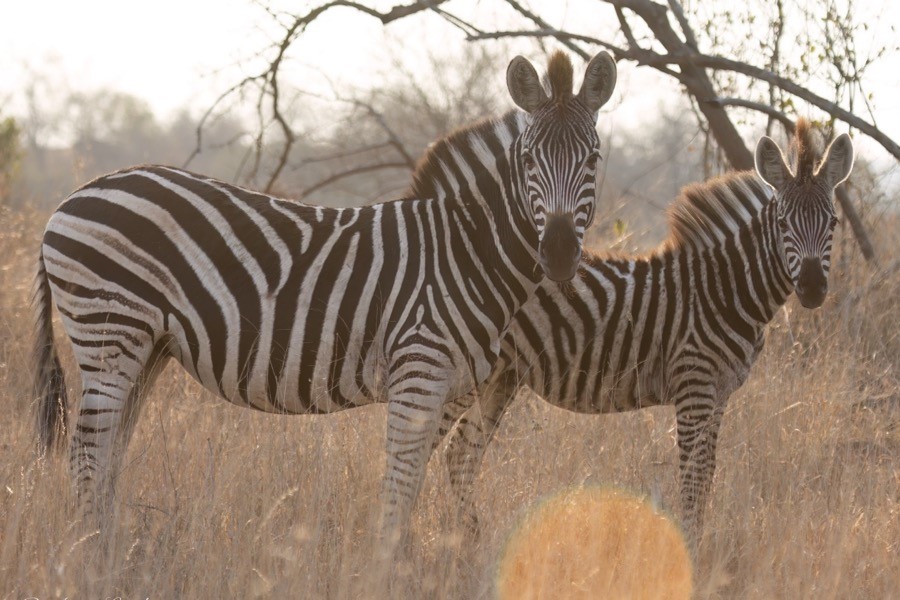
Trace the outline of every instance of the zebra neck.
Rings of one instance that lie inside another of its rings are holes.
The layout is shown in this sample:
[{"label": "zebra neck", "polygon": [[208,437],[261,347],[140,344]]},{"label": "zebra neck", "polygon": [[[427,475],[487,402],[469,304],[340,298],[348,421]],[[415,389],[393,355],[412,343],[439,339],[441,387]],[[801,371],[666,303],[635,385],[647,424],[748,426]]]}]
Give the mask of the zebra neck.
[{"label": "zebra neck", "polygon": [[759,307],[759,314],[754,315],[758,325],[763,326],[770,322],[778,310],[782,307],[793,290],[793,286],[784,258],[780,232],[777,222],[776,202],[769,202],[763,207],[758,216],[737,232],[737,246],[743,249],[746,258],[745,277],[749,277],[749,287],[755,300],[754,304]]},{"label": "zebra neck", "polygon": [[[517,157],[520,152],[520,130],[516,130],[516,138],[512,145],[508,147],[504,156],[493,163],[495,170],[486,170],[482,175],[486,183],[490,179],[499,189],[499,193],[486,194],[485,199],[490,209],[497,228],[499,238],[516,269],[535,285],[542,280],[543,274],[538,262],[539,237],[525,190],[524,174],[519,170]],[[524,128],[524,118],[520,127]],[[518,119],[513,124],[518,125]]]},{"label": "zebra neck", "polygon": [[777,205],[774,201],[767,204],[761,214],[759,219],[760,237],[765,253],[763,264],[768,266],[769,278],[773,283],[767,312],[767,323],[787,300],[794,288],[793,282],[788,270],[780,229],[777,222]]},{"label": "zebra neck", "polygon": [[526,125],[526,115],[522,111],[512,110],[498,118],[481,122],[454,132],[432,145],[416,169],[408,196],[415,198],[437,198],[447,202],[459,201],[473,211],[478,205],[494,225],[496,236],[472,238],[473,251],[494,260],[503,262],[530,283],[536,285],[541,278],[537,255],[538,235],[525,194],[517,161],[518,141]]},{"label": "zebra neck", "polygon": [[543,278],[538,262],[538,252],[539,238],[525,191],[524,174],[520,171],[518,157],[521,153],[521,136],[527,126],[526,113],[515,109],[509,111],[497,119],[489,121],[482,127],[475,127],[468,137],[468,145],[477,156],[473,166],[475,186],[486,202],[497,228],[499,241],[515,269],[529,282],[536,285]]},{"label": "zebra neck", "polygon": [[[532,294],[543,277],[537,254],[537,234],[529,218],[514,210],[515,202],[504,202],[504,194],[490,193],[483,195],[466,190],[457,195],[444,199],[451,213],[467,215],[457,220],[455,225],[468,232],[471,251],[483,264],[484,268],[505,279],[511,276],[519,283],[515,287],[523,292],[515,294],[519,304],[516,309]],[[469,228],[478,221],[484,225]],[[453,210],[453,205],[457,205],[458,211]],[[477,189],[484,189],[484,184]]]},{"label": "zebra neck", "polygon": [[702,301],[716,311],[725,320],[751,340],[771,320],[794,289],[787,271],[780,244],[780,234],[775,217],[774,201],[763,207],[759,214],[733,232],[730,237],[713,246],[702,248],[690,246],[670,250],[675,263],[689,265],[689,286],[703,288]]}]

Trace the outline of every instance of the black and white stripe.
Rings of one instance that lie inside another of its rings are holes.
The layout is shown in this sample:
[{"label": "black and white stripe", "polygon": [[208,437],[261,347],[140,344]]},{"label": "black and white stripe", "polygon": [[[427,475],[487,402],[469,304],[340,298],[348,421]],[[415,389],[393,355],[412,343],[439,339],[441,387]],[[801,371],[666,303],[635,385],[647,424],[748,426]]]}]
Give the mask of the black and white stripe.
[{"label": "black and white stripe", "polygon": [[470,397],[447,405],[442,432],[446,432],[465,410],[452,432],[448,452],[451,481],[459,497],[463,517],[473,529],[477,527],[471,496],[473,479],[484,452],[504,412],[520,387],[528,387],[556,406],[586,414],[621,412],[662,404],[675,405],[684,522],[694,540],[701,530],[703,511],[715,466],[716,438],[728,397],[744,382],[763,345],[764,327],[802,281],[801,270],[792,259],[793,252],[818,259],[827,270],[833,226],[832,189],[850,174],[853,150],[848,137],[842,135],[830,148],[818,171],[801,163],[794,176],[771,139],[760,140],[760,152],[776,151],[778,180],[766,169],[736,174],[686,188],[671,208],[671,238],[658,250],[643,258],[627,259],[586,256],[572,284],[543,283],[517,315],[501,345],[501,358],[475,404]]},{"label": "black and white stripe", "polygon": [[[435,144],[419,168],[419,177],[436,183],[426,195],[359,208],[329,209],[282,200],[177,169],[157,166],[135,167],[101,177],[71,194],[50,218],[42,241],[36,301],[38,311],[37,380],[40,434],[47,447],[66,422],[65,391],[52,340],[50,305],[56,304],[82,376],[83,395],[72,440],[72,466],[80,501],[99,515],[112,496],[111,485],[147,389],[167,359],[175,359],[205,388],[235,404],[279,414],[329,413],[377,402],[388,402],[387,458],[382,523],[393,538],[405,522],[420,485],[444,402],[466,394],[488,376],[511,318],[533,292],[542,276],[537,257],[544,229],[535,224],[535,210],[546,208],[578,221],[587,209],[568,197],[572,190],[594,196],[593,174],[557,153],[585,156],[598,145],[594,110],[563,110],[573,99],[570,87],[556,92],[530,114],[514,111],[501,118],[464,129]],[[566,182],[565,194],[527,187],[520,165],[525,142],[547,168],[568,169],[566,173],[536,173],[545,180]],[[557,130],[568,132],[562,144]]]}]

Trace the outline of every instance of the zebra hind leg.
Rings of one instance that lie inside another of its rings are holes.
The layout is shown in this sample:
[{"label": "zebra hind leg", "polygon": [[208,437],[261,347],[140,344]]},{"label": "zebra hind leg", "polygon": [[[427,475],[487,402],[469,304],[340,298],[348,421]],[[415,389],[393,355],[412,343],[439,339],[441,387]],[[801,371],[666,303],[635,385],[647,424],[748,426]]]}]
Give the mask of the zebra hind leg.
[{"label": "zebra hind leg", "polygon": [[430,455],[432,455],[437,448],[450,432],[458,420],[476,401],[476,395],[472,393],[467,395],[447,402],[443,408],[443,413],[438,431],[433,440]]},{"label": "zebra hind leg", "polygon": [[81,361],[83,393],[71,442],[70,465],[74,479],[80,517],[87,526],[105,529],[112,515],[115,484],[122,458],[133,430],[147,391],[167,360],[162,346],[158,346],[145,353],[118,353],[119,348],[110,351],[109,355],[93,363]]},{"label": "zebra hind leg", "polygon": [[450,441],[446,452],[450,483],[457,502],[458,522],[471,542],[476,542],[480,537],[480,526],[473,498],[474,486],[487,446],[490,442],[508,405],[514,400],[517,386],[512,376],[490,382],[466,412],[458,420],[450,433]]}]

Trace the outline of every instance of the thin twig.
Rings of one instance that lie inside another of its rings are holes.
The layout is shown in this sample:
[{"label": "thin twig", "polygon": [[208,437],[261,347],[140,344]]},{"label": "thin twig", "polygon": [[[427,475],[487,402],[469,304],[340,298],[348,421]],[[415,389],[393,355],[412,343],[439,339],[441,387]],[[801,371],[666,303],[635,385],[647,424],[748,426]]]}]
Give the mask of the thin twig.
[{"label": "thin twig", "polygon": [[702,101],[708,104],[720,107],[729,106],[735,106],[749,109],[763,113],[777,120],[791,133],[793,133],[795,126],[793,121],[786,115],[768,104],[732,97],[721,97]]},{"label": "thin twig", "polygon": [[341,179],[365,172],[369,172],[388,168],[401,169],[405,170],[409,168],[407,162],[384,162],[368,165],[364,165],[355,167],[341,171],[323,179],[316,183],[302,190],[301,195],[305,197],[320,189],[329,185]]}]

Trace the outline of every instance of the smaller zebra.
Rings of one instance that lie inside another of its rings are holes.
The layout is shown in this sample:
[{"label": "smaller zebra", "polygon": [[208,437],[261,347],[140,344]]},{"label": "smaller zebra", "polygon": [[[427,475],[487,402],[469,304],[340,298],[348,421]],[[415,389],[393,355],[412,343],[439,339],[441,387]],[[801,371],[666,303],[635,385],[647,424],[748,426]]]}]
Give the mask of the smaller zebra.
[{"label": "smaller zebra", "polygon": [[703,514],[715,467],[716,439],[729,396],[745,381],[763,345],[765,327],[793,290],[804,307],[818,308],[826,297],[833,229],[836,223],[833,189],[849,176],[853,162],[852,143],[846,134],[837,137],[819,161],[807,121],[799,121],[793,142],[795,159],[792,170],[773,140],[763,136],[756,149],[756,171],[735,173],[685,188],[669,210],[670,238],[644,258],[622,259],[586,254],[572,284],[544,283],[518,314],[502,343],[500,358],[476,403],[470,397],[446,406],[441,434],[452,428],[447,454],[450,477],[466,527],[477,534],[477,521],[471,498],[474,476],[502,416],[520,388],[528,387],[557,407],[586,414],[622,412],[658,405],[675,405],[683,515],[688,540],[695,546],[702,529]]}]

